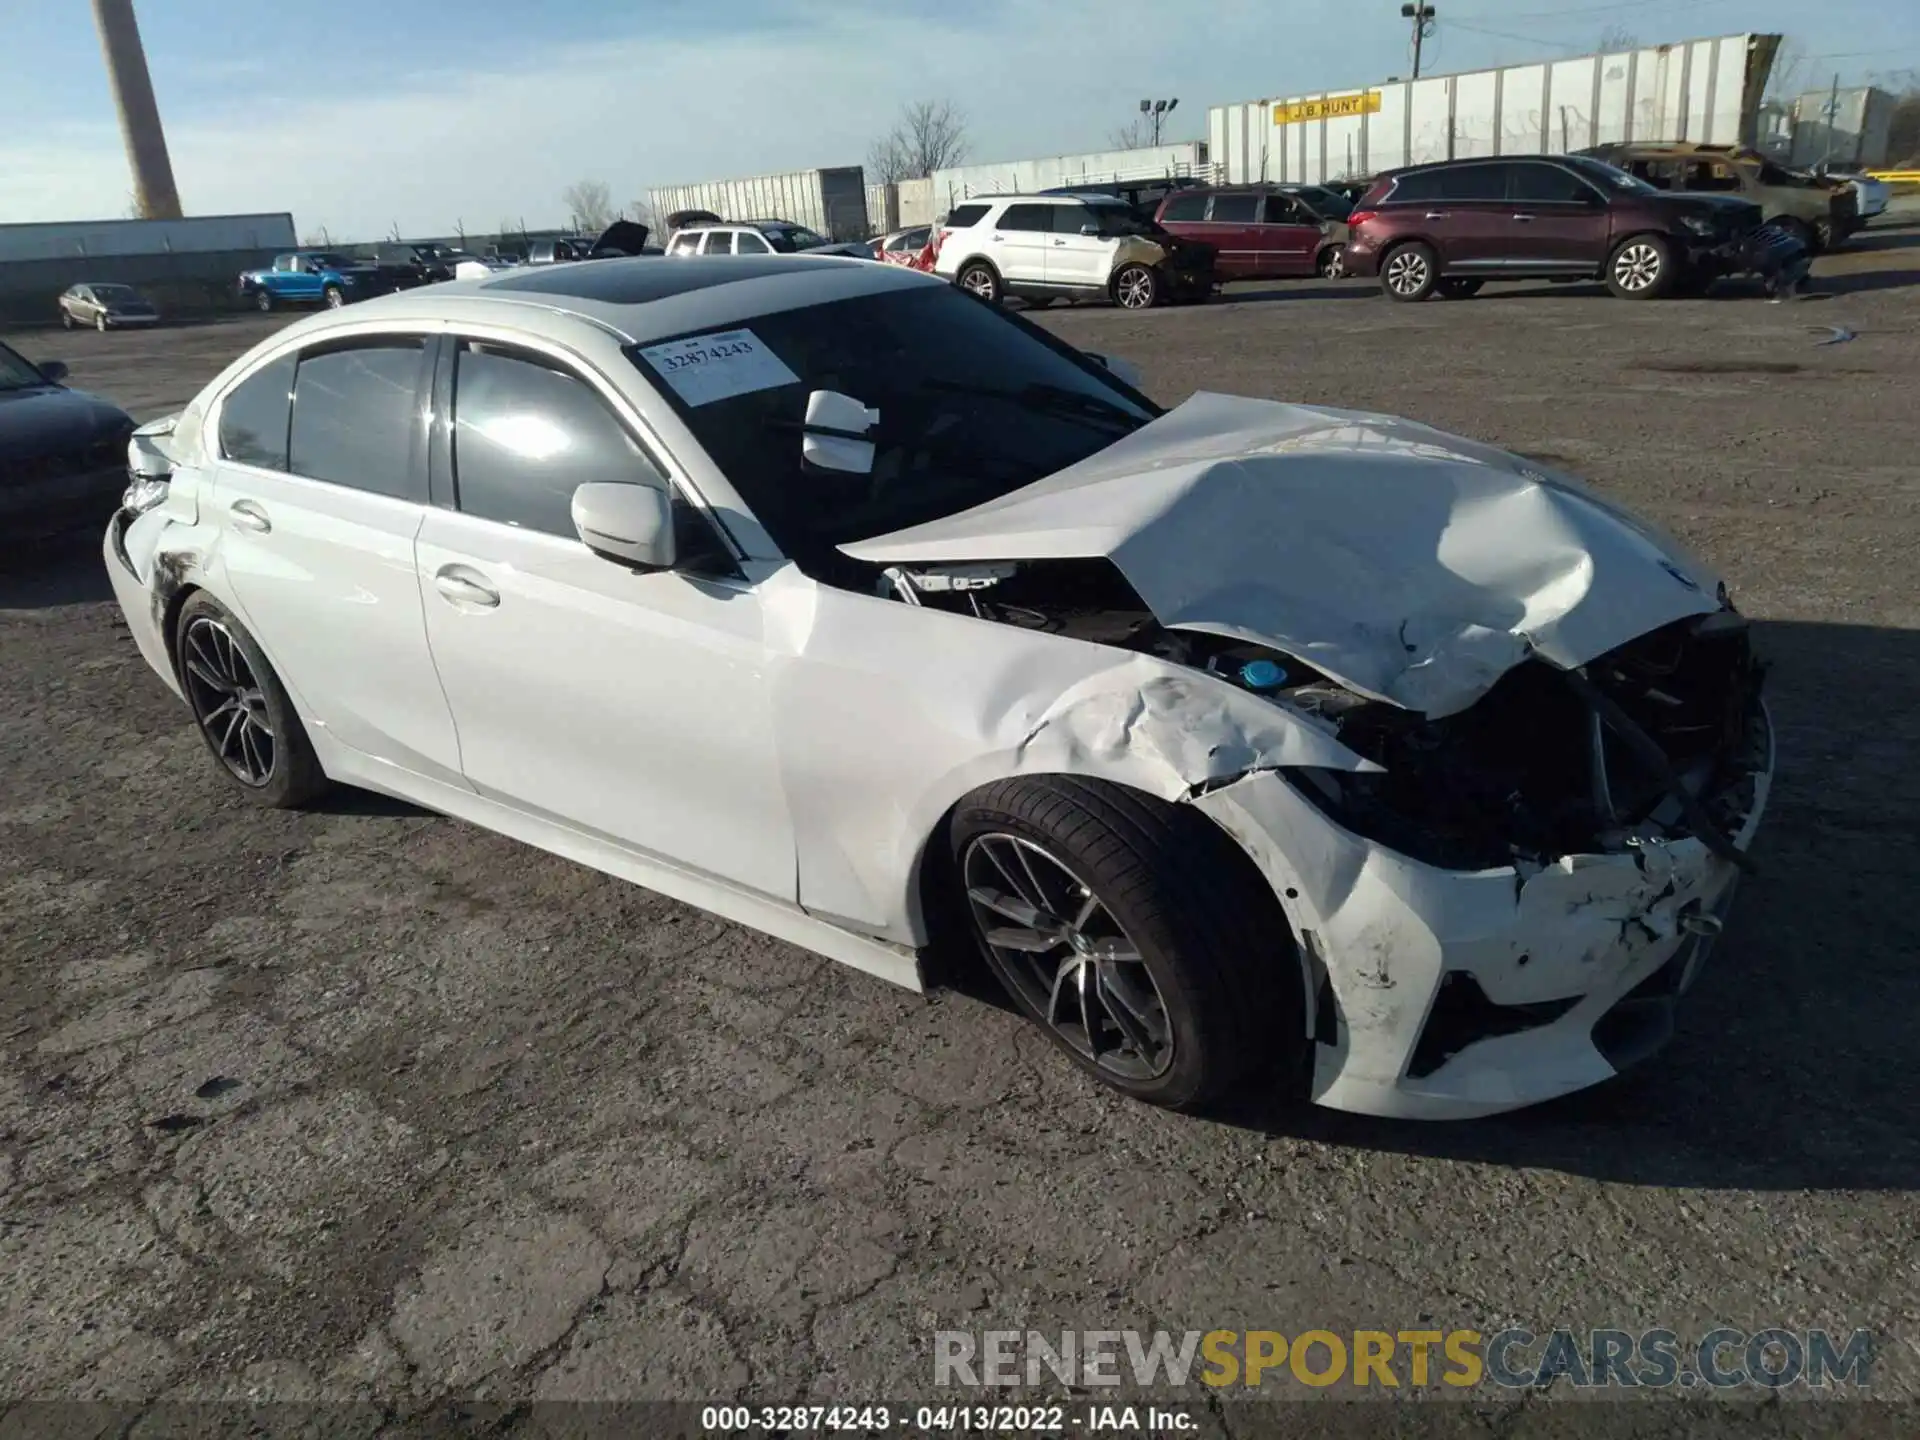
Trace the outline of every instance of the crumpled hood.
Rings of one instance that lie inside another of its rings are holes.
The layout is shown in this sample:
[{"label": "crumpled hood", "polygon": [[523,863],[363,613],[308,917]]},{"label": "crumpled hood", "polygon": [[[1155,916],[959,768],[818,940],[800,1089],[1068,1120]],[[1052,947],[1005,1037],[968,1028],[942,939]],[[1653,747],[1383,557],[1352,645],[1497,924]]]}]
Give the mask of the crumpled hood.
[{"label": "crumpled hood", "polygon": [[1719,609],[1719,579],[1671,537],[1613,505],[1578,481],[1512,455],[1402,418],[1203,393],[1085,461],[971,511],[841,548],[856,559],[882,564],[1110,557],[1161,624],[1259,643],[1294,656],[1363,693],[1436,718],[1467,708],[1531,651],[1562,667],[1575,667],[1665,623]]}]

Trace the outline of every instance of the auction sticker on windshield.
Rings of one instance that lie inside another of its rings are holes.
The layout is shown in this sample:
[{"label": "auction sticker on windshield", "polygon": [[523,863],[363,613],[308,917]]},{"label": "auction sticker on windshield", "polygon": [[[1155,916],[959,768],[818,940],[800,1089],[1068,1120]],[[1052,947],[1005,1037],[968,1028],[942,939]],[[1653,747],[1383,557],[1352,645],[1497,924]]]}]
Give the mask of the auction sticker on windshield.
[{"label": "auction sticker on windshield", "polygon": [[750,330],[745,328],[681,339],[639,350],[640,357],[667,382],[686,404],[696,407],[746,393],[798,383],[799,377]]}]

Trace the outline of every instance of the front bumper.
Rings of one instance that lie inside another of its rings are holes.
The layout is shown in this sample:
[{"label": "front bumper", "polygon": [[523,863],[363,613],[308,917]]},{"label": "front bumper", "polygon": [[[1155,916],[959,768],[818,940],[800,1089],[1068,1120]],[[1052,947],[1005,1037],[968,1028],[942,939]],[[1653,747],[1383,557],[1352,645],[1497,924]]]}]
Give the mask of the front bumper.
[{"label": "front bumper", "polygon": [[9,544],[53,537],[99,524],[102,518],[112,513],[127,486],[127,470],[123,464],[64,475],[0,484],[0,538]]},{"label": "front bumper", "polygon": [[[1537,870],[1450,871],[1416,861],[1340,828],[1275,772],[1261,772],[1195,800],[1253,855],[1282,899],[1308,967],[1309,1015],[1316,1028],[1312,1098],[1329,1107],[1377,1116],[1434,1119],[1472,1118],[1533,1105],[1604,1081],[1658,1049],[1671,1033],[1675,1001],[1690,985],[1732,900],[1739,872],[1696,839],[1647,839],[1623,853],[1571,855]],[[1764,708],[1757,708],[1755,752],[1765,757],[1731,838],[1746,849],[1764,810],[1773,771],[1773,736]]]},{"label": "front bumper", "polygon": [[106,319],[107,329],[149,327],[158,323],[160,317],[156,314],[109,314]]}]

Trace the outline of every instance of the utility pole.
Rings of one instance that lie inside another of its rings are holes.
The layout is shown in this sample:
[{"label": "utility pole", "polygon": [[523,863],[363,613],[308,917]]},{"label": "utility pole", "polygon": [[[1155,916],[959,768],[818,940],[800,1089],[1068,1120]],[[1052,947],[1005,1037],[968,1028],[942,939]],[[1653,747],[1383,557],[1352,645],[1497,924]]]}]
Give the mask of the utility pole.
[{"label": "utility pole", "polygon": [[1403,18],[1411,19],[1413,26],[1412,78],[1418,80],[1420,73],[1423,40],[1432,34],[1432,24],[1436,14],[1435,7],[1424,0],[1410,0],[1410,3],[1403,3],[1400,12]]},{"label": "utility pole", "polygon": [[1178,104],[1177,98],[1157,100],[1142,99],[1139,103],[1141,113],[1149,117],[1152,145],[1157,148],[1161,143],[1162,129],[1165,118]]}]

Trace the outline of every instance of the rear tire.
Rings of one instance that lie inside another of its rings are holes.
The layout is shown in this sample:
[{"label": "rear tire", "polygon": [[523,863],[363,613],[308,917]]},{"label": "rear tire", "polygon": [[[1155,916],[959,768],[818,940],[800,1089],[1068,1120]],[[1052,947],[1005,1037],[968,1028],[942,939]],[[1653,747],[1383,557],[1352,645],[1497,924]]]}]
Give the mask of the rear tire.
[{"label": "rear tire", "polygon": [[1176,1109],[1200,1109],[1268,1069],[1304,1081],[1307,1057],[1302,972],[1280,907],[1225,833],[1193,808],[1170,805],[1116,785],[1065,775],[1001,780],[971,794],[955,810],[948,838],[974,943],[1019,1009],[1088,1074],[1132,1098]]},{"label": "rear tire", "polygon": [[966,264],[958,273],[955,282],[960,288],[988,303],[997,304],[1003,300],[1004,288],[999,274],[991,265],[977,261]]},{"label": "rear tire", "polygon": [[1111,296],[1116,304],[1128,310],[1142,310],[1153,308],[1161,300],[1161,278],[1151,266],[1135,262],[1124,265],[1114,274],[1110,287]]},{"label": "rear tire", "polygon": [[1423,243],[1413,242],[1396,247],[1383,257],[1380,272],[1382,289],[1391,300],[1403,303],[1414,303],[1426,300],[1434,291],[1439,281],[1437,259],[1431,248]]},{"label": "rear tire", "polygon": [[1678,264],[1669,243],[1660,236],[1646,234],[1628,237],[1617,247],[1607,262],[1606,283],[1615,297],[1642,300],[1663,298],[1671,291],[1677,280]]},{"label": "rear tire", "polygon": [[175,627],[176,674],[205,744],[228,781],[253,804],[278,809],[298,808],[325,792],[329,783],[287,693],[253,638],[227,609],[205,592],[196,592],[182,605]]},{"label": "rear tire", "polygon": [[1471,298],[1478,294],[1484,283],[1480,278],[1450,278],[1441,280],[1437,287],[1437,292],[1442,298],[1451,300]]}]

